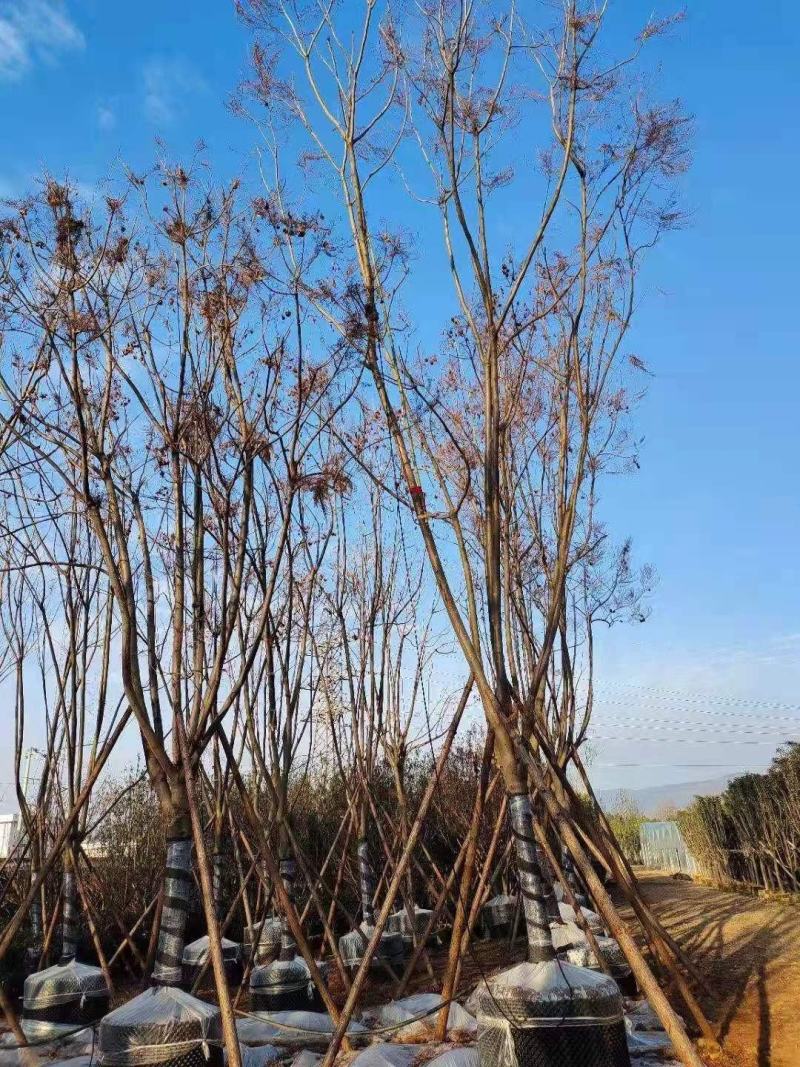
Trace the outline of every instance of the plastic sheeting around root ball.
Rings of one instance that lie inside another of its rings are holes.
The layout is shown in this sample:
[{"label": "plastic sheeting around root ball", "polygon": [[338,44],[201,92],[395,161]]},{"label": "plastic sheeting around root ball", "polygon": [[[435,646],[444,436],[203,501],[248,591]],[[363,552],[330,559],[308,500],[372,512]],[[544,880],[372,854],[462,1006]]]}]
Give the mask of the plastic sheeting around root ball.
[{"label": "plastic sheeting around root ball", "polygon": [[558,1018],[580,1019],[621,1020],[623,1016],[622,998],[613,979],[603,974],[556,960],[534,963],[521,963],[502,972],[480,984],[466,1006],[477,1015],[479,1027],[483,1017],[507,1021],[513,1025],[527,1025],[536,1020]]},{"label": "plastic sheeting around root ball", "polygon": [[646,1057],[651,1056],[661,1056],[675,1052],[671,1042],[665,1031],[637,1031],[632,1033],[628,1032],[627,1037],[628,1048],[632,1056]]},{"label": "plastic sheeting around root ball", "polygon": [[[209,936],[205,935],[185,946],[182,959],[183,966],[203,966],[210,957],[210,949]],[[239,962],[241,954],[241,946],[237,943],[221,937],[221,944],[223,961],[235,963]]]},{"label": "plastic sheeting around root ball", "polygon": [[[20,1018],[20,1026],[28,1041],[36,1047],[49,1048],[48,1058],[52,1059],[56,1049],[60,1052],[62,1044],[74,1039],[80,1040],[85,1034],[91,1048],[92,1031],[91,1027],[84,1027],[77,1031],[75,1025],[69,1024],[45,1022]],[[14,1048],[17,1044],[17,1038],[9,1032],[0,1036],[0,1050]],[[83,1046],[79,1046],[76,1052],[71,1049],[68,1053],[64,1053],[64,1058],[81,1054],[86,1050]]]},{"label": "plastic sheeting around root ball", "polygon": [[259,962],[270,955],[275,955],[280,951],[283,925],[280,918],[271,915],[263,921],[244,928],[242,942],[242,956],[245,961],[249,960],[253,950],[254,941],[258,938],[258,942],[254,957],[255,961]]},{"label": "plastic sheeting around root ball", "polygon": [[254,968],[250,980],[250,988],[252,993],[263,994],[290,991],[307,991],[312,980],[308,966],[302,957],[296,957],[290,960],[279,960]]},{"label": "plastic sheeting around root ball", "polygon": [[[254,1047],[249,1046],[240,1043],[239,1048],[243,1067],[268,1067],[284,1057],[285,1052],[270,1044]],[[224,1058],[226,1065],[228,1061],[227,1050],[224,1051]]]},{"label": "plastic sheeting around root ball", "polygon": [[514,920],[517,908],[518,897],[500,894],[487,901],[481,908],[481,920],[483,924],[489,931],[502,926],[511,925]]},{"label": "plastic sheeting around root ball", "polygon": [[[601,917],[594,911],[586,907],[581,907],[580,910],[589,927],[596,933],[603,933],[603,923]],[[577,911],[569,904],[563,901],[558,904],[561,917],[564,922],[576,922],[577,918]]]},{"label": "plastic sheeting around root ball", "polygon": [[53,1060],[53,1047],[49,1044],[42,1046],[31,1046],[19,1049],[4,1048],[0,1047],[0,1067],[90,1067],[92,1058],[89,1054],[78,1056]]},{"label": "plastic sheeting around root ball", "polygon": [[[376,927],[363,922],[358,929],[344,935],[339,940],[339,951],[345,965],[352,967],[359,965],[364,956],[367,945]],[[402,959],[403,953],[403,940],[400,934],[384,930],[376,947],[372,960],[372,965],[383,963],[391,965]]]},{"label": "plastic sheeting around root ball", "polygon": [[558,923],[554,922],[550,924],[551,934],[554,948],[558,951],[587,945],[587,936],[572,920],[564,923]]},{"label": "plastic sheeting around root ball", "polygon": [[58,964],[41,971],[35,972],[27,977],[24,984],[23,1010],[36,1011],[62,1004],[80,1001],[85,998],[110,997],[110,991],[101,969],[95,966],[80,963],[74,960],[66,964]]},{"label": "plastic sheeting around root ball", "polygon": [[306,1049],[304,1049],[295,1055],[291,1061],[290,1067],[317,1067],[323,1058],[322,1054]]},{"label": "plastic sheeting around root ball", "polygon": [[[392,1036],[400,1041],[424,1041],[432,1035],[438,1025],[438,1012],[443,1002],[441,995],[436,993],[422,993],[366,1009],[362,1014],[362,1020],[378,1029],[392,1028]],[[452,1034],[474,1035],[477,1031],[477,1023],[474,1017],[459,1004],[454,1002],[449,1005],[447,1030]]]},{"label": "plastic sheeting around root ball", "polygon": [[[629,969],[629,965],[624,953],[615,939],[603,936],[596,936],[596,942],[605,962],[612,968]],[[571,948],[567,954],[568,962],[576,966],[595,968],[599,967],[599,962],[588,943]]]},{"label": "plastic sheeting around root ball", "polygon": [[200,1000],[176,987],[158,986],[147,990],[107,1015],[99,1026],[99,1063],[107,1067],[135,1067],[140,1064],[160,1063],[190,1051],[202,1042],[209,1046],[222,1046],[221,1016],[218,1007]]},{"label": "plastic sheeting around root ball", "polygon": [[[404,941],[413,943],[415,939],[419,942],[425,934],[433,912],[429,909],[414,906],[411,920],[405,907],[391,914],[387,919],[386,930],[391,933],[400,934]],[[435,926],[431,934],[433,935],[437,932]]]},{"label": "plastic sheeting around root ball", "polygon": [[420,1056],[420,1046],[415,1044],[397,1044],[385,1042],[372,1045],[357,1055],[351,1063],[349,1067],[413,1067],[414,1062]]},{"label": "plastic sheeting around root ball", "polygon": [[450,1049],[431,1060],[427,1062],[426,1067],[479,1067],[479,1054],[476,1047],[460,1047]]},{"label": "plastic sheeting around root ball", "polygon": [[626,1028],[629,1032],[642,1031],[662,1030],[663,1026],[657,1015],[647,1000],[643,1000],[628,1005],[625,1015],[625,1022]]},{"label": "plastic sheeting around root ball", "polygon": [[[329,1014],[305,1011],[282,1011],[273,1013],[253,1012],[244,1018],[237,1019],[236,1026],[239,1039],[244,1044],[258,1044],[267,1043],[293,1048],[312,1047],[327,1047],[336,1028]],[[347,1029],[348,1038],[366,1037],[368,1030],[361,1024],[351,1020]]]},{"label": "plastic sheeting around root ball", "polygon": [[479,1054],[481,1061],[503,1067],[542,1067],[546,1064],[568,1064],[572,1067],[626,1067],[628,1060],[622,998],[615,982],[605,975],[554,959],[535,963],[521,963],[481,983],[466,1004],[477,1013]]},{"label": "plastic sheeting around root ball", "polygon": [[638,1056],[631,1056],[630,1067],[683,1067],[680,1061],[673,1059],[666,1060],[661,1058],[654,1060],[651,1058],[642,1058]]}]

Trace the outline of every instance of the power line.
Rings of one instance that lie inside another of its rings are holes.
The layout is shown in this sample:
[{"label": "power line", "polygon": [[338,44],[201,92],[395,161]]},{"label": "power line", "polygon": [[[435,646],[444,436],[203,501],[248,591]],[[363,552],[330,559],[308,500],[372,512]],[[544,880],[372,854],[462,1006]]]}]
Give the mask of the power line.
[{"label": "power line", "polygon": [[595,700],[593,710],[595,715],[605,708],[618,708],[630,713],[646,712],[650,713],[661,712],[686,712],[696,710],[705,717],[724,718],[731,717],[768,719],[774,720],[798,721],[799,714],[784,713],[780,714],[772,714],[763,709],[755,710],[744,707],[719,708],[715,707],[709,708],[700,702],[693,703],[685,702],[655,703],[651,702],[611,701]]},{"label": "power line", "polygon": [[636,761],[629,762],[615,761],[593,761],[590,767],[633,768],[645,767],[652,768],[685,768],[702,769],[740,767],[740,763],[700,762],[677,762],[659,763]]},{"label": "power line", "polygon": [[800,712],[800,704],[726,695],[704,694],[696,691],[690,692],[631,683],[605,683],[598,687],[597,700],[606,703],[612,703],[601,696],[603,689],[618,690],[631,690],[653,695],[658,698],[681,702],[729,706],[739,705],[756,708]]},{"label": "power line", "polygon": [[[652,728],[660,732],[684,734],[703,733],[719,733],[721,727],[697,722],[676,722],[653,720],[640,720],[631,722],[594,722],[590,728],[591,733],[594,729],[605,730],[609,729],[618,730]],[[757,727],[748,725],[736,728],[735,724],[724,727],[729,732],[735,730],[736,735],[781,736],[786,730],[783,726],[769,727]],[[795,731],[800,729],[800,723],[794,723],[793,727]]]},{"label": "power line", "polygon": [[633,737],[628,735],[610,736],[595,735],[591,734],[588,739],[592,741],[622,741],[636,743],[663,743],[668,742],[697,745],[704,744],[715,744],[724,745],[728,744],[749,745],[769,745],[774,747],[776,743],[775,739],[765,740],[724,738],[719,739],[713,738],[702,739],[682,737],[657,736]]},{"label": "power line", "polygon": [[633,715],[607,716],[594,714],[591,721],[602,723],[604,727],[609,726],[617,727],[638,726],[642,723],[663,723],[663,726],[682,727],[706,726],[710,730],[718,730],[727,727],[735,729],[750,730],[756,727],[764,729],[771,727],[778,729],[782,727],[800,727],[800,719],[781,718],[781,717],[767,719],[756,716],[744,716],[733,718],[724,715],[721,722],[717,722],[718,716],[706,716],[690,718],[675,718],[663,715]]}]

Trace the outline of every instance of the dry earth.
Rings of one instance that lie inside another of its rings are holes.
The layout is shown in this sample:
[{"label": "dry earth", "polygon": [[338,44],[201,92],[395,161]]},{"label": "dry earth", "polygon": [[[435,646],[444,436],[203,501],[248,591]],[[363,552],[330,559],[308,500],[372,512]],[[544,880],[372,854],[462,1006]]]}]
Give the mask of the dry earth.
[{"label": "dry earth", "polygon": [[738,1067],[800,1067],[800,907],[714,889],[651,872],[638,872],[644,894],[664,925],[686,950],[720,998],[717,1004],[704,1001],[702,1006],[718,1025],[720,1039]]}]

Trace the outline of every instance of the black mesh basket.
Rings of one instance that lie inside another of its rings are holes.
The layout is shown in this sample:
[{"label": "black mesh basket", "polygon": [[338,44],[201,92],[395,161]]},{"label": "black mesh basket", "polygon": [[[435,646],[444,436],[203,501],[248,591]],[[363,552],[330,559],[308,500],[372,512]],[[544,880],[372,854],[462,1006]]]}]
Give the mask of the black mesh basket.
[{"label": "black mesh basket", "polygon": [[479,1029],[478,1050],[481,1067],[631,1067],[623,1020],[606,1023],[600,1021],[576,1025],[574,1021],[565,1020],[559,1025],[514,1027],[484,1026]]},{"label": "black mesh basket", "polygon": [[222,1045],[207,1045],[208,1059],[202,1043],[198,1043],[196,1046],[170,1059],[153,1064],[153,1067],[224,1067],[224,1057]]},{"label": "black mesh basket", "polygon": [[270,1013],[281,1011],[305,1011],[320,1012],[325,1010],[321,997],[315,987],[310,997],[307,985],[302,989],[275,989],[257,992],[251,990],[251,1005],[254,1011],[264,1011]]},{"label": "black mesh basket", "polygon": [[23,1011],[23,1018],[32,1021],[80,1026],[89,1025],[101,1019],[109,1010],[109,996],[82,997],[79,995],[73,1000],[62,1003],[48,1005],[40,1008],[32,1007],[26,1007]]},{"label": "black mesh basket", "polygon": [[[213,967],[210,961],[207,966],[203,964],[182,964],[183,973],[182,984],[184,988],[190,991],[194,986],[195,982],[205,967],[201,985],[213,985],[215,981]],[[239,960],[231,959],[225,959],[222,964],[228,985],[236,986],[241,982],[243,971],[243,965]]]},{"label": "black mesh basket", "polygon": [[208,1063],[223,1067],[221,1018],[217,1007],[190,995],[177,987],[155,985],[110,1013],[101,1021],[98,1031],[97,1062],[101,1067],[148,1067],[153,1064],[168,1067],[205,1067]]},{"label": "black mesh basket", "polygon": [[517,902],[514,897],[499,895],[484,904],[480,913],[481,923],[484,933],[487,938],[499,940],[510,938],[513,930],[517,909]]},{"label": "black mesh basket", "polygon": [[630,998],[634,998],[639,995],[639,991],[637,983],[632,971],[628,968],[621,968],[611,967],[612,976],[616,982],[623,996]]},{"label": "black mesh basket", "polygon": [[554,959],[530,963],[520,963],[494,976],[477,994],[478,1048],[481,1067],[630,1067],[621,994],[613,979],[601,973]]},{"label": "black mesh basket", "polygon": [[302,958],[296,957],[292,959],[280,960],[254,970],[250,979],[250,991],[251,1003],[254,1009],[268,1012],[289,1011],[320,1011],[324,1010],[320,996],[313,984],[308,966]]},{"label": "black mesh basket", "polygon": [[[344,963],[351,975],[356,972],[362,961],[367,942],[374,928],[365,926],[363,922],[359,929],[344,935],[339,940],[339,949]],[[398,933],[384,930],[378,943],[370,965],[373,970],[377,971],[384,965],[391,967],[401,967],[404,955],[403,937]]]}]

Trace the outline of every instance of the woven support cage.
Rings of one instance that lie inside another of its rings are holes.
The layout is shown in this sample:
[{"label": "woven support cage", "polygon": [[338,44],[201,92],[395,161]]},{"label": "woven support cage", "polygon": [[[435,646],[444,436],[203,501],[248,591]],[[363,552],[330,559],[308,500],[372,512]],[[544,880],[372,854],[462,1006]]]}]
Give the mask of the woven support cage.
[{"label": "woven support cage", "polygon": [[[388,918],[386,928],[387,932],[400,934],[404,944],[404,951],[409,952],[415,944],[419,944],[425,934],[433,912],[429,909],[414,906],[412,916],[409,918],[408,909],[403,908],[391,914]],[[427,941],[433,941],[437,936],[437,930],[433,929]]]},{"label": "woven support cage", "polygon": [[[352,969],[358,968],[363,958],[365,950],[374,930],[374,926],[362,922],[359,928],[339,938],[339,951],[345,965]],[[402,963],[404,948],[402,934],[385,929],[380,938],[370,964],[374,967],[384,964],[394,966]]]},{"label": "woven support cage", "polygon": [[223,1067],[223,1044],[220,1012],[216,1006],[202,1001],[175,987],[154,986],[106,1016],[100,1024],[98,1038],[98,1063],[103,1067],[138,1067],[142,1065],[155,1064],[179,1067]]},{"label": "woven support cage", "polygon": [[509,936],[512,930],[518,903],[517,897],[504,894],[499,894],[485,903],[481,909],[481,922],[484,930],[488,936],[496,938]]},{"label": "woven support cage", "polygon": [[[608,937],[598,936],[596,940],[601,954],[620,990],[623,995],[633,997],[637,995],[638,989],[636,982],[624,953],[615,939]],[[595,955],[587,943],[571,947],[566,954],[567,961],[573,965],[600,970],[600,964]]]},{"label": "woven support cage", "polygon": [[[186,946],[183,953],[183,979],[184,985],[193,985],[196,979],[204,969],[207,976],[213,976],[213,970],[210,958],[209,936],[205,935]],[[233,983],[239,980],[242,971],[241,954],[241,946],[237,943],[221,937],[221,944],[224,972],[229,983]]]},{"label": "woven support cage", "polygon": [[483,986],[478,995],[478,1048],[481,1067],[630,1067],[621,995],[614,981],[602,974],[555,960],[536,963],[524,963],[496,976]]},{"label": "woven support cage", "polygon": [[72,960],[68,963],[56,965],[28,976],[25,981],[23,995],[23,1017],[34,1021],[80,1025],[94,1023],[108,1011],[110,991],[101,969]]},{"label": "woven support cage", "polygon": [[290,960],[277,960],[253,970],[250,981],[251,1004],[254,1009],[270,1012],[283,1011],[323,1011],[322,999],[312,980],[307,964],[300,956]]},{"label": "woven support cage", "polygon": [[254,943],[257,945],[253,959],[256,964],[262,964],[277,956],[281,949],[282,931],[282,920],[276,916],[269,916],[262,922],[257,922],[249,926],[244,926],[242,942],[242,959],[246,963],[250,960]]},{"label": "woven support cage", "polygon": [[[604,931],[602,919],[597,913],[590,909],[585,907],[581,907],[581,913],[588,926],[595,934],[603,935]],[[576,912],[570,904],[562,901],[559,904],[560,917],[563,922],[575,922],[577,917]]]}]

